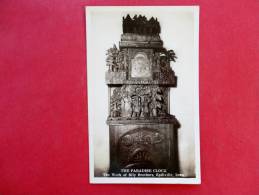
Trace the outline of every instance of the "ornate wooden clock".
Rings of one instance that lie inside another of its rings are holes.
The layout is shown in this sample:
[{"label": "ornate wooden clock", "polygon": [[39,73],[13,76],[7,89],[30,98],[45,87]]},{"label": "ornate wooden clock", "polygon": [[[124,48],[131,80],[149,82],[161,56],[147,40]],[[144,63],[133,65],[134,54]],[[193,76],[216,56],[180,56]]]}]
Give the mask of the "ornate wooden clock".
[{"label": "ornate wooden clock", "polygon": [[178,173],[178,164],[177,129],[181,126],[175,117],[169,113],[169,91],[171,87],[176,87],[176,76],[170,66],[170,61],[175,61],[176,56],[173,50],[166,50],[163,46],[163,42],[160,38],[160,25],[157,19],[152,18],[148,20],[145,16],[138,15],[132,18],[128,14],[123,20],[123,31],[118,49],[115,45],[107,51],[107,65],[109,68],[106,74],[106,81],[109,91],[109,115],[107,121],[109,126],[110,142],[110,173],[120,173],[122,169],[165,169],[170,173]]}]

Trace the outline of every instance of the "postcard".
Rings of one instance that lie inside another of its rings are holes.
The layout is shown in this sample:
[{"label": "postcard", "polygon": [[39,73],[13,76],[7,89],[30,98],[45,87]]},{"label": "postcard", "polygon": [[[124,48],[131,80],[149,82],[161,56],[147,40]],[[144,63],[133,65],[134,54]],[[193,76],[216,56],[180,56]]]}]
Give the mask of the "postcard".
[{"label": "postcard", "polygon": [[88,105],[88,118],[90,177],[90,183],[121,183],[180,184],[201,184],[200,169],[199,116],[199,61],[198,57],[199,51],[199,6],[86,6],[87,77]]}]

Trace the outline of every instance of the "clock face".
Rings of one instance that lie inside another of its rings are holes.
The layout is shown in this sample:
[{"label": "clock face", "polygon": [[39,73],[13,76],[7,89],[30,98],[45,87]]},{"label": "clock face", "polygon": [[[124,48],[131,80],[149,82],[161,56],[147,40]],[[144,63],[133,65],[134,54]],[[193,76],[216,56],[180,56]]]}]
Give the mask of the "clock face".
[{"label": "clock face", "polygon": [[148,59],[146,54],[144,53],[137,53],[132,61],[131,76],[131,77],[140,78],[144,78],[151,77],[151,65],[149,60]]}]

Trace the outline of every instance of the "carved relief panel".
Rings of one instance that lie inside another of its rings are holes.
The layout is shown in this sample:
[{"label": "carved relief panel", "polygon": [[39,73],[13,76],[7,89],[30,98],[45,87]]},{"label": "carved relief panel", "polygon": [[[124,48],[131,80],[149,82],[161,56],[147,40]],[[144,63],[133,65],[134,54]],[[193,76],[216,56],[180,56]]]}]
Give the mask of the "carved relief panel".
[{"label": "carved relief panel", "polygon": [[110,118],[124,117],[129,119],[132,118],[137,118],[142,119],[152,117],[164,116],[168,115],[168,94],[169,92],[167,88],[160,87],[153,85],[125,85],[121,87],[114,87],[109,90],[111,95],[110,100]]},{"label": "carved relief panel", "polygon": [[168,141],[167,136],[157,130],[148,128],[139,128],[130,131],[121,136],[118,143],[117,148],[119,156],[119,162],[123,168],[129,168],[148,168],[146,167],[153,168],[158,167],[162,162],[161,154],[164,148],[168,148]]}]

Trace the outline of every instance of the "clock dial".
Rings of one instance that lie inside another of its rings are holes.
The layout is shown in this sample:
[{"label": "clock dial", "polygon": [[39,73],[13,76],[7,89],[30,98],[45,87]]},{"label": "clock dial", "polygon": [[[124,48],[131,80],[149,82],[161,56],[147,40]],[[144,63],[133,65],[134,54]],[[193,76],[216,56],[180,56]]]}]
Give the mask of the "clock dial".
[{"label": "clock dial", "polygon": [[146,78],[151,76],[151,65],[148,59],[146,54],[144,53],[137,53],[132,61],[131,77],[140,78]]}]

